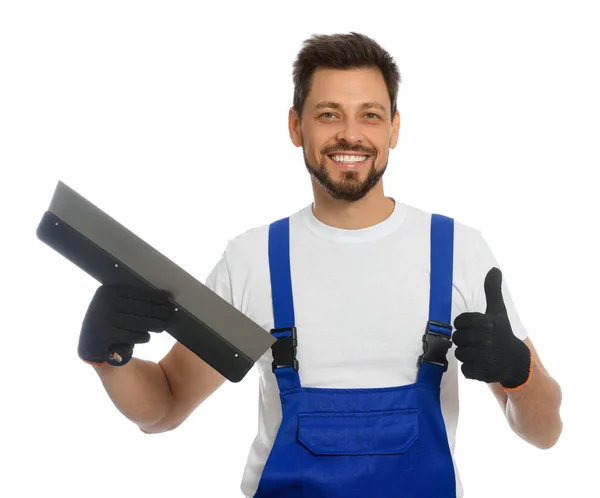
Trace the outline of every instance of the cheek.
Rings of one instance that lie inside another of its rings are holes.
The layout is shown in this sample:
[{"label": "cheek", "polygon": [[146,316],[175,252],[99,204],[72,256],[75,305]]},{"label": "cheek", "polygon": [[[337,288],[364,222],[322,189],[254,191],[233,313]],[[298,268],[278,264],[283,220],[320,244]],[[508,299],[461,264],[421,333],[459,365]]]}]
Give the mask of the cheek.
[{"label": "cheek", "polygon": [[374,145],[374,149],[376,150],[376,159],[377,163],[384,161],[388,158],[389,152],[390,151],[392,136],[387,136],[382,140],[381,140]]}]

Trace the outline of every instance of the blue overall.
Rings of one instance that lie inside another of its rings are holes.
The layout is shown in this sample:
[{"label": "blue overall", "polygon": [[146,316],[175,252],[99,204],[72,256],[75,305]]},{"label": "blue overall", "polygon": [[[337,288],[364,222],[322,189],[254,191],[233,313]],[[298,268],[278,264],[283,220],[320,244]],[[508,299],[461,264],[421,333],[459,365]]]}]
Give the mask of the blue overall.
[{"label": "blue overall", "polygon": [[297,338],[295,324],[289,253],[289,218],[280,219],[269,226],[269,260],[275,328],[270,331],[278,339],[273,346],[273,370],[279,386],[282,409],[281,424],[260,480],[255,498],[445,498],[456,496],[455,474],[440,403],[440,383],[447,366],[446,354],[450,346],[454,231],[454,219],[433,213],[431,220],[431,243],[429,319],[423,337],[423,354],[415,361],[419,368],[416,383],[395,387],[350,389],[338,388],[309,388],[301,386],[296,357]]}]

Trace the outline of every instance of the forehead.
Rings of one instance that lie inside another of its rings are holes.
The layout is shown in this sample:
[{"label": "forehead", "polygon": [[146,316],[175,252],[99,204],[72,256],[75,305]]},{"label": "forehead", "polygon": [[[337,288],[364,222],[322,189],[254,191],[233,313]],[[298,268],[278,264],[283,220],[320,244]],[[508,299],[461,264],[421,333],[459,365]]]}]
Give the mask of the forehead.
[{"label": "forehead", "polygon": [[389,109],[390,101],[386,85],[382,73],[376,68],[333,69],[329,68],[318,68],[313,75],[311,87],[308,95],[305,104],[312,107],[321,101],[335,101],[347,105],[360,104],[366,101],[378,102]]}]

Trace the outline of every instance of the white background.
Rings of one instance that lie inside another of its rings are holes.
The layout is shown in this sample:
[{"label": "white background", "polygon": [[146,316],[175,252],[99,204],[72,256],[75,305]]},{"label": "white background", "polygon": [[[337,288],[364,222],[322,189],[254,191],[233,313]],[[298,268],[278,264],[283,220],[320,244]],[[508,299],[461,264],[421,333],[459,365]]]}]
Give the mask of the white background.
[{"label": "white background", "polygon": [[[255,367],[240,384],[227,383],[173,433],[145,436],[113,407],[94,371],[76,355],[79,327],[97,283],[34,237],[58,179],[67,183],[203,282],[230,238],[247,229],[292,213],[313,200],[301,152],[288,139],[287,113],[292,101],[291,64],[304,39],[312,34],[359,31],[375,38],[395,57],[402,75],[398,104],[402,119],[400,139],[385,176],[386,194],[425,210],[446,214],[482,230],[503,269],[518,310],[546,367],[562,386],[564,431],[558,444],[548,452],[533,448],[512,433],[487,386],[461,378],[461,410],[456,454],[467,497],[593,496],[599,439],[597,408],[598,330],[598,184],[600,117],[598,49],[600,42],[595,2],[370,2],[232,2],[220,3],[139,1],[55,2],[5,1],[0,8],[0,159],[2,336],[0,478],[3,496],[110,496],[238,497],[241,475],[257,426],[257,373]],[[163,333],[135,350],[139,357],[158,361],[170,348],[173,338]]]}]

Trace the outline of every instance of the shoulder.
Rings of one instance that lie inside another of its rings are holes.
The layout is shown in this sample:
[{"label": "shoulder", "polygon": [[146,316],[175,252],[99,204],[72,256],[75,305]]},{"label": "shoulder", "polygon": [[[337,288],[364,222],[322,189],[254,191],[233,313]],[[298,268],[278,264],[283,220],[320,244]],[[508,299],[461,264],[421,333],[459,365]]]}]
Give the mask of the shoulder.
[{"label": "shoulder", "polygon": [[257,255],[264,251],[268,243],[268,239],[269,223],[252,227],[230,239],[227,243],[225,251],[225,256],[230,266],[239,266],[248,263],[255,259]]},{"label": "shoulder", "polygon": [[414,225],[419,226],[423,229],[429,231],[431,225],[432,215],[438,215],[452,219],[454,232],[454,251],[455,259],[462,260],[467,260],[471,258],[476,254],[483,237],[481,230],[467,223],[448,212],[432,212],[410,205],[404,204],[406,211],[407,209],[406,220],[409,225]]},{"label": "shoulder", "polygon": [[[231,272],[240,273],[246,273],[250,272],[254,269],[258,269],[268,264],[268,245],[270,225],[274,222],[285,217],[275,217],[267,223],[261,223],[249,228],[235,236],[228,241],[224,252],[224,256]],[[302,214],[305,207],[287,216],[290,218],[290,223],[296,222]]]},{"label": "shoulder", "polygon": [[265,269],[263,260],[267,241],[268,225],[261,225],[249,229],[231,238],[227,242],[220,258],[211,271],[206,280],[206,286],[243,312],[245,304],[244,296],[250,288],[256,288],[257,276],[264,274]]},{"label": "shoulder", "polygon": [[[274,218],[269,222],[256,225],[235,236],[228,241],[225,252],[231,263],[238,262],[248,262],[254,260],[258,255],[265,256],[267,255],[270,224],[283,218],[283,216],[278,218]],[[302,208],[285,217],[289,218],[291,224],[298,221],[306,208]]]}]

